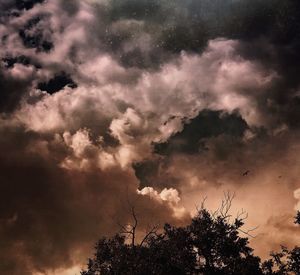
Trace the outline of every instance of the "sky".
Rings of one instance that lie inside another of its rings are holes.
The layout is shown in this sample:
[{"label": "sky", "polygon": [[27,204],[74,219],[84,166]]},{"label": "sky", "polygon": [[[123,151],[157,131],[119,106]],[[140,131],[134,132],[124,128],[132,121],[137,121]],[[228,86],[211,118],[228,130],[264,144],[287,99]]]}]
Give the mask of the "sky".
[{"label": "sky", "polygon": [[293,225],[293,218],[300,205],[300,2],[296,0],[47,0],[0,0],[0,273],[13,275],[42,274],[68,275],[80,272],[93,252],[94,243],[102,236],[111,236],[117,232],[119,223],[124,224],[131,220],[130,205],[134,205],[139,221],[141,234],[152,223],[182,225],[187,224],[205,197],[205,206],[212,210],[217,209],[225,193],[229,192],[235,196],[231,210],[233,217],[243,209],[249,214],[244,228],[256,228],[250,241],[255,253],[264,258],[270,251],[279,249],[281,244],[291,247],[300,243],[299,229]]}]

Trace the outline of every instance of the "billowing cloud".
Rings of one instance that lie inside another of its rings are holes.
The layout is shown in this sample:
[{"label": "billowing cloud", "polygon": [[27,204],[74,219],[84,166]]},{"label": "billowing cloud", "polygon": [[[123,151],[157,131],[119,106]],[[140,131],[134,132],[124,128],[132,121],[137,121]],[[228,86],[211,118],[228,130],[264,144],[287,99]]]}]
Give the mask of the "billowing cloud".
[{"label": "billowing cloud", "polygon": [[[0,249],[1,261],[1,271],[16,274],[31,274],[31,268],[41,272],[47,269],[67,267],[83,262],[94,240],[103,234],[112,234],[118,227],[118,222],[125,223],[130,217],[130,212],[127,208],[127,200],[134,203],[139,212],[144,211],[150,215],[155,215],[157,223],[168,219],[171,223],[177,221],[173,217],[174,210],[168,201],[157,202],[153,200],[150,204],[137,194],[138,183],[131,169],[123,169],[115,163],[113,157],[91,142],[87,130],[80,130],[72,136],[66,132],[62,136],[46,137],[42,138],[35,134],[26,133],[23,129],[5,128],[6,138],[2,134],[1,143],[2,155],[1,160],[1,234],[3,238],[3,244]],[[139,214],[142,224],[148,221]],[[12,150],[16,142],[18,148]]]},{"label": "billowing cloud", "polygon": [[207,194],[208,208],[216,208],[225,190],[232,190],[237,194],[233,212],[244,207],[249,213],[249,226],[259,225],[257,236],[252,242],[258,254],[263,255],[282,244],[291,245],[298,242],[295,228],[290,222],[299,203],[299,106],[299,44],[299,2],[292,0],[190,1],[126,0],[43,1],[37,0],[5,0],[0,3],[0,204],[0,274],[69,274],[80,269],[90,253],[94,242],[101,236],[114,234],[118,229],[117,224],[130,222],[130,205],[134,205],[143,231],[150,222],[182,224],[188,221],[196,206]]},{"label": "billowing cloud", "polygon": [[171,208],[173,208],[174,212],[173,216],[181,218],[187,215],[186,209],[183,207],[178,206],[179,203],[181,199],[180,200],[179,194],[177,190],[172,188],[169,189],[165,188],[159,193],[151,187],[145,187],[137,193],[143,196],[149,196],[150,199],[153,199],[161,203],[166,202],[168,203]]},{"label": "billowing cloud", "polygon": [[296,209],[296,210],[300,211],[300,201],[299,203],[300,199],[300,189],[298,189],[294,191],[294,197],[297,201],[298,199],[298,201],[295,207]]}]

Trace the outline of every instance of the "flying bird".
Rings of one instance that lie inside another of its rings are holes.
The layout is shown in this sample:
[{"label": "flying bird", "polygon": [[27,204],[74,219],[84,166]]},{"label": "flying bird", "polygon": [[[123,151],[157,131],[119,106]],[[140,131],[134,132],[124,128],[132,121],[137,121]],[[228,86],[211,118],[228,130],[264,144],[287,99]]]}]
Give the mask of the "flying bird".
[{"label": "flying bird", "polygon": [[250,171],[248,170],[246,171],[241,175],[246,176],[248,175]]}]

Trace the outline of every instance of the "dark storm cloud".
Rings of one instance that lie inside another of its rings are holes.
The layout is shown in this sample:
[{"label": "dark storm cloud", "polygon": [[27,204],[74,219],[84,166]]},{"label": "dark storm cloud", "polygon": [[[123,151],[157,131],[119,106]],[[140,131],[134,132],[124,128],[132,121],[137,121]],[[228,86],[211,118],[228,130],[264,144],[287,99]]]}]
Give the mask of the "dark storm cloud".
[{"label": "dark storm cloud", "polygon": [[[282,1],[277,0],[253,1],[246,0],[236,1],[229,0],[221,1],[217,0],[187,1],[164,1],[150,0],[138,1],[134,0],[122,1],[115,0],[109,2],[108,7],[104,10],[99,11],[107,32],[98,37],[106,43],[107,48],[116,51],[125,65],[133,66],[146,65],[147,58],[155,58],[164,60],[162,55],[160,59],[157,54],[168,56],[168,52],[177,53],[183,50],[199,53],[205,48],[209,39],[221,37],[251,41],[264,37],[272,44],[279,47],[285,45],[293,45],[299,37],[299,4],[296,0]],[[140,33],[149,34],[153,40],[153,56],[146,56],[144,52],[138,53],[138,47],[133,47],[137,40],[132,38]],[[131,20],[144,23],[137,29],[125,28],[121,30],[111,31],[114,23],[125,20]],[[132,41],[132,51],[124,52],[124,44]],[[131,61],[136,54],[141,54],[138,59],[140,64]],[[131,64],[126,62],[126,55],[133,55],[128,60]]]},{"label": "dark storm cloud", "polygon": [[[0,112],[11,112],[18,107],[24,95],[28,93],[32,86],[34,78],[34,71],[41,68],[40,64],[25,54],[19,52],[17,55],[14,51],[19,47],[15,49],[10,47],[5,51],[10,35],[14,35],[14,33],[3,33],[1,44],[2,49],[0,52],[1,56],[0,77]],[[15,29],[22,41],[25,47],[34,48],[38,51],[46,51],[50,50],[52,46],[51,42],[44,39],[41,28],[42,26],[37,27],[41,20],[41,17],[35,17],[28,20],[20,30]],[[0,26],[3,25],[5,27],[8,22],[19,15],[18,13],[12,13],[15,9],[22,10],[28,10],[34,7],[35,3],[41,3],[44,1],[21,1],[5,1],[1,3],[2,7],[2,11],[0,14]],[[32,70],[32,74],[26,76],[26,71],[17,73],[13,70],[16,69],[17,65],[22,65],[16,70]]]},{"label": "dark storm cloud", "polygon": [[[201,53],[206,46],[208,41],[217,37],[223,37],[241,40],[240,53],[244,58],[259,62],[268,69],[272,69],[278,73],[279,79],[265,96],[255,98],[263,111],[266,107],[266,117],[272,114],[273,124],[284,123],[291,127],[299,127],[299,103],[298,105],[300,58],[300,7],[299,1],[292,0],[286,1],[272,1],[268,0],[262,1],[233,1],[229,0],[221,1],[176,1],[171,3],[164,1],[132,1],[111,1],[107,14],[108,19],[107,34],[102,39],[107,42],[108,48],[124,66],[150,67],[159,65],[183,50],[188,52]],[[136,28],[127,28],[113,32],[110,27],[121,19],[142,21],[144,24]],[[136,44],[136,36],[141,33],[148,34],[152,38],[150,50],[145,51]],[[130,43],[130,50],[124,51],[125,43]]]},{"label": "dark storm cloud", "polygon": [[[92,33],[94,37],[102,42],[102,47],[114,54],[124,65],[147,67],[164,61],[164,55],[171,57],[169,53],[178,53],[183,50],[199,53],[205,48],[209,39],[220,37],[250,41],[264,37],[276,46],[291,44],[297,42],[299,35],[299,4],[296,0],[281,1],[277,0],[253,1],[245,0],[237,1],[227,0],[223,1],[215,0],[210,1],[206,0],[198,1],[193,0],[185,1],[173,1],[143,0],[144,1],[130,0],[124,1],[114,0],[106,4],[94,2],[94,11],[99,20],[99,25],[95,26],[97,31]],[[138,41],[139,35],[149,35],[151,39],[151,48],[148,53],[139,47]],[[72,15],[78,13],[78,5],[76,1],[71,4],[61,1],[61,7]],[[34,41],[39,39],[28,38],[26,44],[39,44]],[[122,28],[116,27],[118,22],[128,25]],[[128,43],[132,46],[129,51],[123,47]],[[26,27],[33,27],[29,23],[37,20],[36,18],[30,20]],[[29,5],[34,1],[20,1]]]},{"label": "dark storm cloud", "polygon": [[50,94],[57,92],[67,86],[71,88],[76,88],[77,86],[77,84],[70,78],[71,77],[65,74],[67,73],[61,72],[63,73],[53,76],[55,77],[51,79],[47,82],[43,82],[38,84],[37,88]]},{"label": "dark storm cloud", "polygon": [[216,137],[220,135],[227,135],[241,138],[248,127],[247,123],[243,120],[239,114],[228,114],[217,111],[211,111],[205,110],[200,112],[198,116],[185,123],[182,131],[179,132],[170,137],[166,142],[154,144],[154,152],[163,155],[167,155],[177,153],[196,154],[206,149],[205,144],[205,139]]},{"label": "dark storm cloud", "polygon": [[44,2],[44,0],[3,0],[0,5],[2,13],[4,11],[6,11],[11,9],[24,10],[28,10],[33,8],[36,4]]},{"label": "dark storm cloud", "polygon": [[233,149],[229,145],[238,146],[244,135],[245,131],[249,128],[246,122],[242,119],[240,115],[236,113],[230,114],[219,111],[215,111],[203,110],[195,118],[186,121],[183,119],[184,125],[182,131],[180,131],[171,136],[168,140],[162,143],[154,143],[153,146],[154,153],[164,156],[165,157],[158,157],[138,163],[133,164],[136,176],[140,182],[140,187],[148,186],[163,187],[177,186],[181,182],[168,170],[172,165],[172,156],[176,156],[176,154],[191,155],[206,155],[206,151],[210,151],[209,144],[213,139],[221,138],[228,142],[226,146],[230,147],[226,152],[214,152],[217,156],[217,158],[224,158]]},{"label": "dark storm cloud", "polygon": [[53,49],[54,46],[52,41],[51,41],[49,37],[44,37],[44,32],[47,25],[38,26],[45,23],[43,21],[43,16],[39,16],[32,18],[27,22],[23,28],[19,30],[19,35],[25,47],[37,49],[35,50],[40,51],[48,52]]},{"label": "dark storm cloud", "polygon": [[11,68],[16,64],[21,64],[25,66],[27,66],[31,64],[30,58],[29,58],[25,56],[21,55],[22,56],[12,57],[7,57],[3,58],[3,62],[6,68]]},{"label": "dark storm cloud", "polygon": [[180,185],[179,179],[168,170],[171,164],[170,159],[166,158],[152,158],[154,159],[149,159],[138,162],[133,164],[133,170],[134,168],[136,178],[139,180],[139,188],[141,189],[145,187],[151,187],[158,188],[158,190],[162,190],[164,188],[169,188],[176,187]]},{"label": "dark storm cloud", "polygon": [[[108,172],[102,172],[96,168],[88,171],[70,171],[59,167],[59,162],[70,154],[69,149],[63,144],[49,136],[42,137],[36,133],[24,131],[21,127],[13,127],[6,126],[1,127],[0,148],[2,153],[0,159],[0,230],[1,236],[0,259],[0,272],[8,274],[31,274],[35,271],[46,272],[47,269],[72,266],[79,259],[74,259],[74,251],[80,251],[80,261],[84,261],[86,253],[90,250],[92,242],[103,234],[112,234],[118,227],[116,222],[125,223],[130,217],[130,211],[126,209],[128,201],[135,204],[141,225],[146,227],[147,221],[142,218],[146,215],[155,216],[155,222],[167,219],[171,220],[172,211],[161,204],[153,202],[148,208],[148,200],[135,194],[135,179],[130,171],[123,171],[119,169],[112,169]],[[87,152],[86,157],[93,155]]]},{"label": "dark storm cloud", "polygon": [[31,9],[37,4],[41,4],[46,0],[2,0],[0,4],[0,23],[6,24],[5,23],[6,21],[13,17],[18,17],[23,13],[21,12],[27,11]]},{"label": "dark storm cloud", "polygon": [[140,183],[140,187],[152,186],[153,185],[153,181],[156,181],[159,170],[160,165],[160,161],[159,160],[155,161],[147,160],[142,161],[144,162],[134,163],[133,166],[134,171],[135,169],[135,174],[138,179],[139,179]]},{"label": "dark storm cloud", "polygon": [[28,10],[34,7],[35,4],[42,3],[45,1],[43,0],[15,0],[15,5],[17,9],[21,10],[26,9],[24,10]]},{"label": "dark storm cloud", "polygon": [[[166,1],[148,0],[138,1],[134,0],[122,1],[114,0],[106,3],[98,2],[93,2],[93,14],[96,18],[96,22],[91,26],[85,42],[91,47],[110,54],[125,67],[135,67],[145,69],[159,69],[162,64],[176,57],[182,50],[193,53],[201,54],[210,39],[221,37],[243,41],[240,51],[241,55],[248,59],[260,62],[268,69],[274,69],[282,78],[281,82],[282,89],[276,92],[272,90],[270,96],[280,97],[292,93],[281,90],[296,89],[298,85],[297,74],[299,67],[299,7],[299,3],[293,0],[285,1],[273,1],[269,0],[261,1],[234,1],[230,0],[220,1],[216,0],[210,1],[205,0],[199,1]],[[25,47],[33,48],[39,51],[51,51],[55,46],[51,32],[51,25],[48,21],[48,16],[39,14],[28,19],[18,33]],[[79,4],[75,1],[67,5],[65,1],[60,1],[59,5],[71,18],[79,12]],[[80,50],[77,45],[73,45],[68,54],[72,57],[73,63],[77,63],[76,57]],[[283,104],[285,108],[294,102],[284,102],[275,98],[275,103]],[[261,101],[264,105],[267,98],[261,98]],[[12,9],[12,1],[7,1],[6,7],[9,2]]]},{"label": "dark storm cloud", "polygon": [[17,79],[4,73],[5,72],[1,71],[1,66],[0,68],[0,112],[3,112],[8,113],[14,110],[19,104],[20,100],[21,100],[23,95],[27,92],[31,84],[32,80],[33,79]]},{"label": "dark storm cloud", "polygon": [[[7,274],[29,274],[82,264],[89,253],[93,242],[102,235],[112,234],[117,230],[116,220],[126,223],[130,217],[124,207],[128,196],[137,204],[144,229],[148,220],[155,218],[176,223],[189,217],[177,202],[194,194],[193,202],[207,189],[234,187],[246,194],[253,194],[277,208],[265,210],[268,216],[281,211],[278,196],[284,194],[283,203],[292,209],[293,205],[288,196],[297,188],[299,160],[300,95],[298,74],[300,70],[299,37],[300,1],[292,0],[200,0],[143,0],[24,1],[0,0],[1,65],[0,72],[0,258],[0,272]],[[242,176],[245,169],[250,170],[249,176]],[[284,180],[279,182],[279,172]],[[254,209],[252,200],[248,207]],[[256,192],[262,188],[265,192]]]}]

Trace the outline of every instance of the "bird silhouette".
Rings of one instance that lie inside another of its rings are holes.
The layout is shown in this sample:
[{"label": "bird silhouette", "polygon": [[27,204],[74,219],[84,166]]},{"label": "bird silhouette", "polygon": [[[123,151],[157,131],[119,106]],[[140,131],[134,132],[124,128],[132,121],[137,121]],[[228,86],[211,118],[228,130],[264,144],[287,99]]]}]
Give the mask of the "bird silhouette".
[{"label": "bird silhouette", "polygon": [[248,170],[247,170],[241,175],[246,176],[248,175],[250,171]]}]

